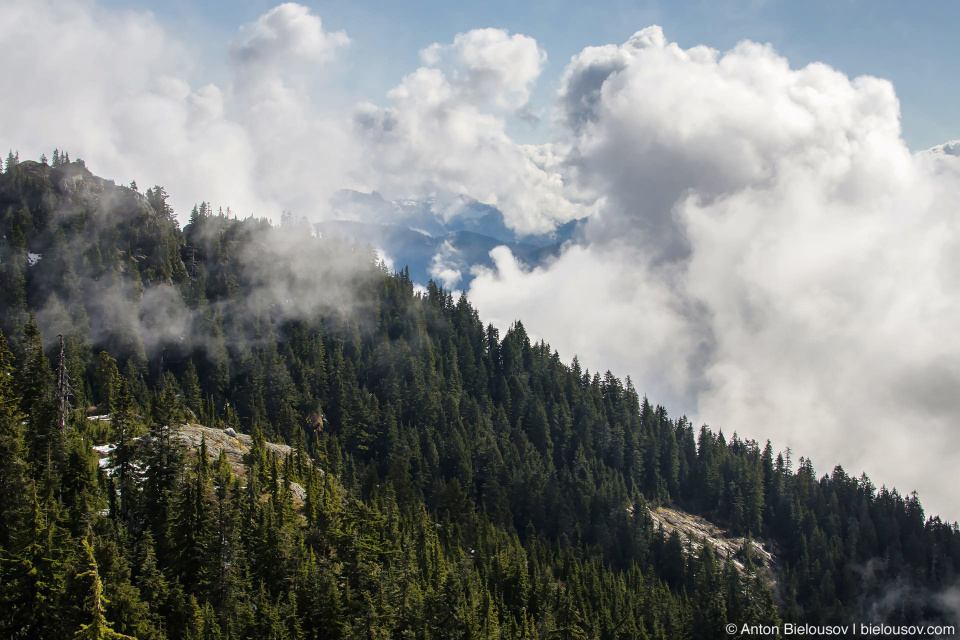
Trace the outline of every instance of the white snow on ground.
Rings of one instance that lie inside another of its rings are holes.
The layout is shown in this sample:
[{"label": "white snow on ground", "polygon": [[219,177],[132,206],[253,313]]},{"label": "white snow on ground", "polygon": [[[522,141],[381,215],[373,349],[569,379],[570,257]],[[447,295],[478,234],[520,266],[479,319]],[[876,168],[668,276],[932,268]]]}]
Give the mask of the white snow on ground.
[{"label": "white snow on ground", "polygon": [[108,474],[111,474],[110,465],[112,459],[111,455],[117,446],[114,444],[106,444],[94,446],[91,448],[98,453],[99,457],[98,463],[100,468],[106,469]]},{"label": "white snow on ground", "polygon": [[37,264],[42,258],[42,254],[39,254],[30,252],[27,256],[27,260],[28,266],[33,266]]}]

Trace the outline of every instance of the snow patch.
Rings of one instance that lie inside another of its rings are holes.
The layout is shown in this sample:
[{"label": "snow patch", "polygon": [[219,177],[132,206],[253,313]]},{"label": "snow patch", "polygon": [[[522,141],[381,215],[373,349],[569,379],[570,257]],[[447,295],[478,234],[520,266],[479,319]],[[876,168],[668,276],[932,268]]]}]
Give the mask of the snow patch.
[{"label": "snow patch", "polygon": [[112,459],[111,455],[116,448],[116,444],[108,444],[93,446],[92,450],[98,453],[99,458],[98,462],[99,468],[106,470],[108,475],[112,475],[113,471],[111,465]]}]

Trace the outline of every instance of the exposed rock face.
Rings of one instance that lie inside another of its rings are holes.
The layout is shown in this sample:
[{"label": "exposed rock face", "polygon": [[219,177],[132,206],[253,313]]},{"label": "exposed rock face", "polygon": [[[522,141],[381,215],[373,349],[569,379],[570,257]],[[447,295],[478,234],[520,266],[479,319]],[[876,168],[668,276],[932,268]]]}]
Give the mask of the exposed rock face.
[{"label": "exposed rock face", "polygon": [[144,195],[128,187],[116,185],[112,180],[108,180],[95,176],[79,161],[54,167],[33,161],[26,160],[19,163],[17,172],[20,180],[32,181],[37,188],[33,191],[44,194],[44,208],[50,211],[56,211],[58,215],[68,215],[84,210],[91,212],[106,211],[120,212],[126,216],[149,222],[156,218],[157,214]]},{"label": "exposed rock face", "polygon": [[[219,457],[221,449],[225,449],[227,457],[235,473],[245,473],[245,467],[243,463],[243,456],[250,452],[252,445],[252,437],[245,434],[236,434],[229,430],[234,435],[230,435],[225,431],[211,428],[196,424],[187,424],[179,427],[178,434],[191,450],[198,450],[202,441],[205,437],[208,454],[213,461]],[[282,458],[290,454],[292,450],[291,446],[272,443],[267,442],[265,447]]]},{"label": "exposed rock face", "polygon": [[[252,437],[245,434],[237,434],[231,429],[222,430],[210,428],[197,424],[187,424],[180,427],[178,434],[191,450],[198,451],[202,440],[205,439],[208,455],[213,461],[219,457],[221,449],[225,450],[227,458],[235,474],[246,476],[246,467],[243,462],[243,458],[250,450],[252,446]],[[290,454],[293,450],[290,446],[266,442],[265,447],[282,458]],[[298,483],[290,482],[290,490],[295,500],[301,503],[305,501],[306,495],[305,489]]]},{"label": "exposed rock face", "polygon": [[[246,466],[244,462],[244,456],[249,453],[252,446],[252,436],[235,433],[233,429],[220,430],[192,423],[183,425],[177,430],[177,435],[191,451],[197,452],[205,438],[208,456],[211,461],[218,460],[221,450],[225,450],[227,458],[235,475],[246,477]],[[93,447],[100,459],[100,467],[108,469],[115,445],[108,444]],[[268,450],[283,458],[289,455],[293,450],[290,446],[268,442],[264,444]],[[296,502],[303,503],[306,499],[306,490],[297,482],[290,482],[290,490]],[[89,416],[87,420],[104,421],[110,422],[110,416],[106,415]]]},{"label": "exposed rock face", "polygon": [[669,534],[675,531],[687,540],[693,549],[698,549],[707,541],[714,549],[719,557],[725,559],[729,558],[741,571],[746,570],[741,558],[744,551],[750,555],[755,566],[759,567],[768,581],[774,582],[779,569],[779,563],[766,547],[755,540],[742,537],[736,537],[705,519],[682,511],[663,507],[649,511],[655,526],[663,526],[664,531]]}]

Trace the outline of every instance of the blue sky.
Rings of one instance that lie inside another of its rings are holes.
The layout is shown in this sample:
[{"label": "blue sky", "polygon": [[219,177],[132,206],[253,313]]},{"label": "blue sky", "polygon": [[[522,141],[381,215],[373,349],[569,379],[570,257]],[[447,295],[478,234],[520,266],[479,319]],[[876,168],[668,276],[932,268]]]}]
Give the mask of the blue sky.
[{"label": "blue sky", "polygon": [[[920,150],[960,137],[960,118],[955,107],[960,101],[957,64],[960,59],[960,3],[946,1],[907,3],[894,0],[812,0],[800,2],[781,0],[723,0],[696,2],[564,2],[537,1],[522,3],[495,1],[458,6],[445,2],[303,2],[322,18],[326,29],[346,31],[354,42],[328,91],[343,92],[335,97],[344,102],[364,99],[376,102],[404,75],[419,66],[418,51],[434,42],[447,42],[457,33],[483,27],[502,28],[534,37],[547,52],[550,60],[533,93],[532,108],[542,110],[550,107],[559,76],[569,59],[585,47],[624,42],[636,30],[654,24],[662,26],[669,39],[687,48],[701,43],[724,52],[744,38],[771,44],[796,67],[819,60],[852,76],[873,75],[892,80],[901,101],[903,136],[911,149]],[[224,43],[235,37],[239,25],[249,23],[277,4],[261,0],[242,0],[237,2],[139,1],[105,3],[109,6],[150,10],[169,28],[185,34],[202,55],[197,61],[198,72],[228,73]],[[544,136],[512,120],[511,131],[516,137],[533,139]]]}]

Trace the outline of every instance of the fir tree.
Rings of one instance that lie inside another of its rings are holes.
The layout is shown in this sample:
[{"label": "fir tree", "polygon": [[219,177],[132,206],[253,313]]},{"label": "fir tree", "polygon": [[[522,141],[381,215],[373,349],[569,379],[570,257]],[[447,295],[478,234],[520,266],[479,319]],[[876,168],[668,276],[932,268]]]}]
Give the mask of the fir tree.
[{"label": "fir tree", "polygon": [[104,608],[108,601],[103,593],[103,588],[92,546],[88,540],[83,539],[83,550],[88,569],[76,578],[81,581],[86,579],[90,582],[89,593],[84,606],[85,613],[90,622],[86,624],[82,624],[79,630],[72,636],[77,640],[137,640],[129,636],[121,634],[112,629],[112,624],[107,621],[104,612]]}]

